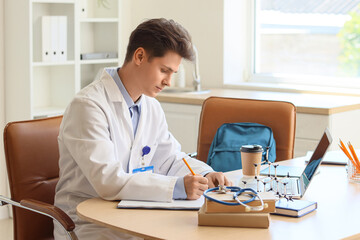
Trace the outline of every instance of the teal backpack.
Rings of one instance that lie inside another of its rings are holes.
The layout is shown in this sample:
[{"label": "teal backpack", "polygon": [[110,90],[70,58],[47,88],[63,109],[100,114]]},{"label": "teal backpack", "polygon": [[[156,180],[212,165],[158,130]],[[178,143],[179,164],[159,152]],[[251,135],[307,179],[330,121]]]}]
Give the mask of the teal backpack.
[{"label": "teal backpack", "polygon": [[225,123],[219,127],[211,145],[209,151],[207,162],[215,171],[225,172],[240,169],[242,169],[241,155],[240,150],[241,146],[246,145],[252,145],[254,144],[261,145],[264,149],[262,162],[264,161],[268,151],[268,155],[267,157],[270,162],[274,162],[276,158],[276,145],[272,130],[271,128],[261,124],[255,123]]}]

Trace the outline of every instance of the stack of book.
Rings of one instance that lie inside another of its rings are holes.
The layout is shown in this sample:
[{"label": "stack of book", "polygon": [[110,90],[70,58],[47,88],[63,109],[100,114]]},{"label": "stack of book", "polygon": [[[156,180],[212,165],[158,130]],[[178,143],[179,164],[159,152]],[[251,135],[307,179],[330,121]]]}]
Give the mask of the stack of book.
[{"label": "stack of book", "polygon": [[[219,203],[206,199],[204,204],[201,208],[198,213],[198,225],[203,226],[222,226],[237,227],[260,228],[268,228],[270,223],[270,219],[269,214],[275,212],[275,203],[277,200],[277,198],[273,192],[267,192],[258,194],[262,197],[264,204],[268,206],[261,211],[246,211],[244,206],[240,205],[232,206]],[[229,202],[236,202],[233,198],[233,193],[225,193],[227,194],[213,192],[215,193],[209,193],[210,196],[218,200]],[[252,206],[258,206],[262,203],[257,199],[247,204],[247,205]],[[243,201],[249,198],[248,196],[239,196],[239,200]]]}]

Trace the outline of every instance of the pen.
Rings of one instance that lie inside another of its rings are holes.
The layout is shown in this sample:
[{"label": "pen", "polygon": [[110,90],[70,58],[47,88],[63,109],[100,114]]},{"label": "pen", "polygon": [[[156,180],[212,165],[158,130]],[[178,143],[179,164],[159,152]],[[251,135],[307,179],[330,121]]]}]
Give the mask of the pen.
[{"label": "pen", "polygon": [[187,162],[185,158],[183,158],[183,160],[186,165],[191,172],[193,176],[194,175],[195,175],[194,171],[193,171]]}]

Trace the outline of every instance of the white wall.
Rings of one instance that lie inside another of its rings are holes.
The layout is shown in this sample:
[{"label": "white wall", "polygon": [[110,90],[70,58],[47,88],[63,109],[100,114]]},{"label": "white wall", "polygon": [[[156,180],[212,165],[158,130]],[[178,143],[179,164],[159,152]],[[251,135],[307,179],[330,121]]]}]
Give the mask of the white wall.
[{"label": "white wall", "polygon": [[[122,41],[121,55],[124,56],[129,37],[132,30],[145,19],[162,17],[175,20],[186,28],[192,36],[193,42],[197,46],[199,54],[199,63],[201,79],[203,88],[218,87],[222,87],[223,71],[223,8],[224,0],[184,0],[180,1],[174,0],[122,0],[120,4],[122,20],[121,26],[122,36],[121,43]],[[0,135],[0,195],[9,196],[7,189],[6,170],[3,147],[3,139],[2,135],[5,124],[5,103],[4,58],[4,0],[0,0]],[[191,87],[193,66],[188,63],[185,64],[186,72],[187,85]],[[0,219],[8,216],[8,212],[6,207],[0,207]]]},{"label": "white wall", "polygon": [[[5,124],[5,103],[4,71],[5,67],[4,66],[4,0],[0,0],[0,195],[8,196],[7,188],[6,173],[6,167],[4,158],[3,137],[3,131]],[[6,218],[9,216],[7,207],[0,207],[0,219]]]},{"label": "white wall", "polygon": [[[223,10],[224,0],[184,0],[180,1],[174,0],[131,0],[130,9],[130,16],[123,17],[123,22],[129,22],[130,26],[123,32],[123,45],[127,45],[129,36],[132,30],[140,23],[146,19],[163,17],[168,19],[172,19],[179,23],[187,29],[191,35],[194,43],[197,47],[199,54],[199,62],[202,87],[222,87],[223,71]],[[189,87],[192,83],[192,76],[193,66],[189,64],[185,64],[186,72],[186,81]]]}]

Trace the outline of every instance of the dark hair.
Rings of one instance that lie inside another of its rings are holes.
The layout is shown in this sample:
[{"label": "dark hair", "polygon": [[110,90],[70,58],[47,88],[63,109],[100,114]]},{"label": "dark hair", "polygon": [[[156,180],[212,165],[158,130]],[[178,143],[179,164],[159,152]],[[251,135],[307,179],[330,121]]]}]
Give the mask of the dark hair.
[{"label": "dark hair", "polygon": [[125,62],[129,62],[132,58],[134,53],[139,47],[143,47],[149,56],[149,60],[154,57],[161,57],[165,55],[168,51],[174,51],[182,57],[188,60],[194,60],[194,53],[190,35],[184,27],[172,20],[168,20],[163,18],[157,19],[151,19],[144,22],[139,25],[130,35],[129,42],[125,59]]}]

